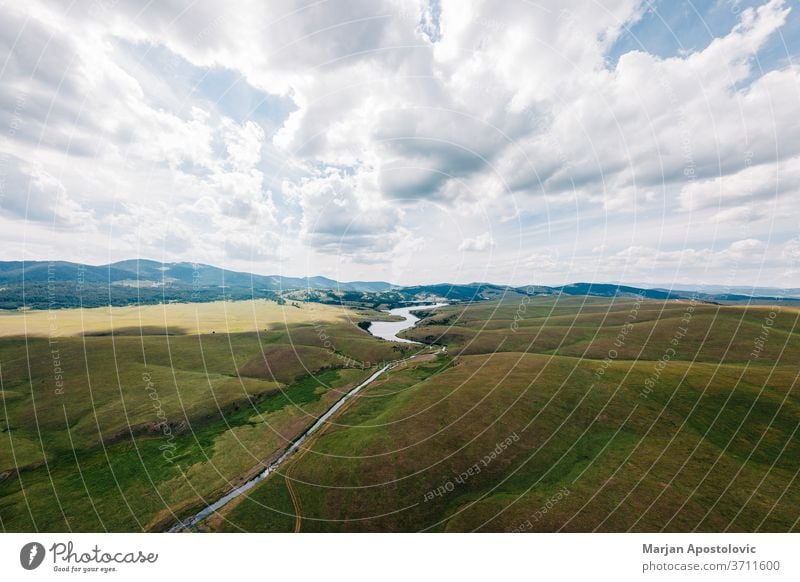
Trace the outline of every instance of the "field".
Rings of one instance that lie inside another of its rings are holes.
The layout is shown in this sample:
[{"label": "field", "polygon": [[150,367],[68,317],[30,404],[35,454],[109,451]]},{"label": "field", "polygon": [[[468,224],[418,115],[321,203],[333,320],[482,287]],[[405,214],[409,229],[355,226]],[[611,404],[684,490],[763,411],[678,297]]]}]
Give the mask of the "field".
[{"label": "field", "polygon": [[26,336],[51,337],[116,333],[141,335],[143,329],[144,334],[193,334],[230,333],[273,329],[288,325],[319,322],[326,323],[348,321],[354,317],[352,313],[337,307],[315,304],[280,305],[268,300],[197,303],[186,303],[117,307],[97,307],[86,309],[43,310],[23,311],[0,311],[0,337]]},{"label": "field", "polygon": [[[508,295],[502,300],[448,306],[428,314],[406,337],[446,347],[443,353],[420,356],[378,378],[349,403],[274,475],[196,527],[211,531],[798,531],[800,514],[800,401],[796,388],[800,350],[797,309],[789,306],[722,306],[690,301]],[[375,312],[301,303],[297,307],[261,301],[120,308],[98,309],[4,315],[0,355],[3,412],[0,422],[0,524],[5,531],[161,531],[257,472],[308,427],[314,419],[383,362],[408,356],[416,348],[377,340],[358,327],[358,322],[381,317]],[[58,335],[48,334],[52,312],[58,316]]]},{"label": "field", "polygon": [[[586,298],[510,298],[505,301],[442,309],[406,336],[448,345],[448,355],[395,372],[368,388],[329,429],[320,435],[278,474],[207,523],[207,529],[238,531],[797,531],[800,514],[800,439],[800,400],[795,389],[800,351],[796,309],[726,307],[703,304]],[[764,340],[762,325],[770,329]]]},{"label": "field", "polygon": [[[3,406],[0,422],[0,524],[5,531],[135,531],[165,528],[205,499],[212,500],[275,457],[346,390],[367,376],[375,362],[402,357],[405,347],[377,341],[356,325],[361,320],[382,315],[317,305],[281,306],[260,302],[113,308],[113,329],[106,309],[52,311],[3,316],[5,338],[0,341],[0,385]],[[21,324],[44,333],[49,317],[58,321],[58,334],[51,337],[21,334]],[[336,335],[335,346],[326,338]]]}]

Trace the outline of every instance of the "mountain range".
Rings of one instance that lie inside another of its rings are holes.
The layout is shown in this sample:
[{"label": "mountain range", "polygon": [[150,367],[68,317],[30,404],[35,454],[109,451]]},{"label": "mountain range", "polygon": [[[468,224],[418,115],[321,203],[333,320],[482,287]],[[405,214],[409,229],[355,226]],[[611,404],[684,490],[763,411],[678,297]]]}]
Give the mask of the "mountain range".
[{"label": "mountain range", "polygon": [[157,261],[141,259],[132,259],[99,266],[87,265],[62,261],[20,261],[0,262],[0,284],[19,283],[38,283],[50,281],[80,281],[84,283],[96,283],[138,286],[162,286],[167,285],[235,287],[258,288],[274,290],[307,289],[337,289],[345,291],[380,292],[394,287],[388,282],[340,282],[324,277],[288,277],[277,275],[263,275],[234,271],[209,265],[183,262],[175,263],[162,263]]},{"label": "mountain range", "polygon": [[402,286],[382,281],[361,281],[341,282],[323,276],[303,277],[290,277],[279,275],[261,275],[231,270],[209,265],[184,262],[166,263],[143,259],[132,259],[99,266],[62,261],[0,261],[0,309],[82,307],[139,303],[206,301],[229,299],[265,298],[280,301],[301,299],[327,303],[340,302],[357,302],[375,306],[395,305],[409,301],[440,299],[451,301],[469,301],[489,299],[512,291],[528,295],[625,296],[640,296],[651,299],[687,299],[692,297],[709,302],[726,302],[794,300],[796,290],[768,289],[774,293],[762,295],[730,293],[730,289],[705,288],[690,290],[640,287],[613,283],[576,283],[559,286],[532,285],[517,287],[481,282],[462,284],[443,283],[428,285]]}]

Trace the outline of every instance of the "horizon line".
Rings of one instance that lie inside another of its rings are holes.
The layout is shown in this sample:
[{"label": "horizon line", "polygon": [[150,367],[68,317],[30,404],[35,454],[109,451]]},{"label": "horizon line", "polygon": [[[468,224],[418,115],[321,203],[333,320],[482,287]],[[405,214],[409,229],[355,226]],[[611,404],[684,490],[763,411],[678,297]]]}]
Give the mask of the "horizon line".
[{"label": "horizon line", "polygon": [[99,268],[106,267],[112,267],[120,263],[133,262],[149,262],[164,265],[184,265],[208,267],[246,275],[262,277],[279,277],[295,279],[308,279],[321,278],[330,280],[336,283],[346,284],[361,283],[382,283],[398,288],[444,285],[458,286],[487,285],[517,289],[528,287],[542,287],[555,288],[581,284],[592,285],[607,285],[621,287],[641,288],[649,290],[683,291],[692,290],[696,291],[701,288],[706,287],[733,289],[767,289],[788,290],[799,289],[795,287],[783,287],[776,285],[751,285],[745,284],[735,285],[719,283],[655,283],[608,281],[598,281],[580,280],[555,284],[534,283],[516,284],[474,280],[467,282],[461,282],[443,281],[432,283],[399,284],[384,280],[374,279],[339,280],[326,275],[293,275],[270,273],[266,274],[218,266],[213,264],[187,260],[171,261],[165,261],[147,258],[127,258],[108,263],[92,264],[94,263],[59,259],[0,259],[0,263],[65,263],[73,265]]}]

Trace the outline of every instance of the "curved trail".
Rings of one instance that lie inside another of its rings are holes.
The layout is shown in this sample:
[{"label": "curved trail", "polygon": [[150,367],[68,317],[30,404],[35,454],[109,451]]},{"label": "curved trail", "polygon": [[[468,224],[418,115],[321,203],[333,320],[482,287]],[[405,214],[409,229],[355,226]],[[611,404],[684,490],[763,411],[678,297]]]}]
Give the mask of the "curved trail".
[{"label": "curved trail", "polygon": [[[195,525],[220,509],[234,499],[247,492],[274,472],[296,452],[307,438],[326,423],[346,402],[388,370],[409,361],[422,354],[418,353],[410,357],[389,363],[371,375],[364,381],[348,392],[321,416],[317,419],[313,425],[288,447],[284,453],[261,473],[231,491],[213,503],[205,507],[197,513],[170,528],[168,532],[179,532]],[[443,350],[438,350],[437,354]]]},{"label": "curved trail", "polygon": [[302,520],[301,514],[301,510],[297,496],[291,483],[291,479],[286,475],[284,475],[284,479],[292,501],[295,512],[295,522],[294,533],[300,533]]}]

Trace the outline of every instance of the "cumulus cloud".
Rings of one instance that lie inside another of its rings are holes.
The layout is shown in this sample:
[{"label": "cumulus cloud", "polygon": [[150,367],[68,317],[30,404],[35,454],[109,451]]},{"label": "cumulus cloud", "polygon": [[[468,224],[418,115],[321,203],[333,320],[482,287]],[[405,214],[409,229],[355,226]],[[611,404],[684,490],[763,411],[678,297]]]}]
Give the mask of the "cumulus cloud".
[{"label": "cumulus cloud", "polygon": [[472,238],[464,239],[459,246],[459,251],[474,252],[483,252],[489,250],[495,246],[496,244],[491,234],[487,232]]},{"label": "cumulus cloud", "polygon": [[0,160],[3,170],[0,186],[0,213],[5,213],[13,217],[51,224],[55,227],[83,228],[91,219],[91,213],[82,208],[80,204],[68,195],[67,190],[58,178],[50,174],[38,164],[26,162],[14,156],[6,154]]},{"label": "cumulus cloud", "polygon": [[771,247],[763,241],[751,238],[734,241],[720,250],[688,248],[673,250],[663,250],[655,248],[638,246],[629,247],[615,254],[612,260],[636,272],[645,272],[652,273],[658,270],[665,274],[683,271],[695,271],[715,268],[722,269],[729,273],[734,269],[750,266],[766,265],[776,267],[781,265],[778,257],[792,247],[792,242],[783,243],[775,256],[770,256]]},{"label": "cumulus cloud", "polygon": [[345,255],[352,254],[364,257],[371,254],[381,254],[391,250],[396,239],[401,213],[400,209],[384,202],[376,193],[375,177],[368,174],[350,174],[337,170],[329,170],[318,176],[302,179],[299,183],[285,182],[283,192],[285,197],[298,205],[302,215],[299,231],[300,236],[312,247],[324,253]]},{"label": "cumulus cloud", "polygon": [[800,157],[793,157],[776,164],[764,164],[746,167],[738,172],[701,181],[696,181],[683,187],[679,193],[680,209],[689,211],[708,208],[737,206],[747,202],[756,202],[765,203],[782,195],[797,192],[800,188]]},{"label": "cumulus cloud", "polygon": [[[768,247],[783,244],[793,233],[791,198],[800,185],[800,117],[796,114],[800,70],[788,60],[761,71],[760,54],[798,12],[786,0],[766,0],[746,10],[726,33],[697,44],[697,49],[652,54],[640,49],[611,56],[621,35],[638,25],[651,4],[640,0],[497,2],[489,0],[344,0],[309,4],[299,0],[245,1],[234,7],[206,0],[149,4],[122,0],[110,8],[102,2],[79,2],[69,6],[49,0],[35,0],[9,9],[0,27],[0,60],[6,63],[0,85],[0,151],[15,157],[4,177],[3,213],[38,221],[83,225],[98,237],[112,224],[115,233],[102,241],[110,253],[130,254],[133,249],[156,249],[187,260],[228,260],[245,269],[290,254],[298,266],[309,255],[336,256],[351,269],[348,279],[370,274],[366,266],[392,260],[400,277],[415,276],[406,266],[414,260],[436,276],[435,256],[410,258],[430,241],[431,228],[410,209],[429,202],[447,209],[474,237],[434,229],[441,248],[496,255],[532,276],[535,271],[518,253],[546,250],[548,268],[591,269],[593,248],[629,269],[652,269],[659,265],[722,265],[725,257],[746,256],[746,245],[733,246],[734,239],[768,241]],[[210,101],[185,71],[217,83]],[[237,84],[246,84],[249,101],[234,106],[223,97],[236,92]],[[468,279],[480,277],[485,266],[474,255],[462,275]],[[669,251],[658,238],[673,237],[690,212],[691,219]],[[490,235],[503,227],[499,243]]]}]

